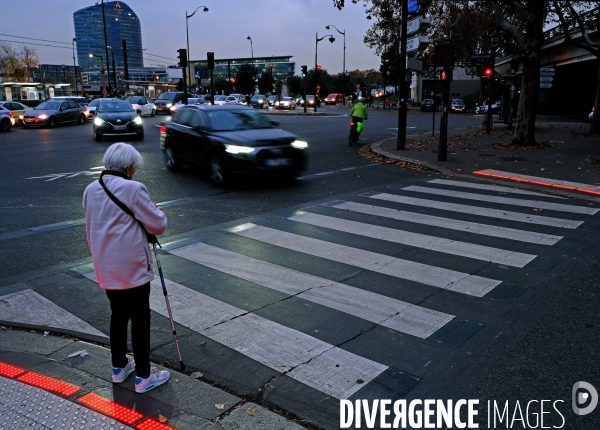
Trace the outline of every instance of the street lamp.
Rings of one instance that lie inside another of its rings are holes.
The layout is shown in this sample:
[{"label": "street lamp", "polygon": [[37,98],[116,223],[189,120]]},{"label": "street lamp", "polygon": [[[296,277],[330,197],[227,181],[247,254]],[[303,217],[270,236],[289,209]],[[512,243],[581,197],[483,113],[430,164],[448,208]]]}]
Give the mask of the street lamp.
[{"label": "street lamp", "polygon": [[90,58],[96,57],[100,58],[101,66],[101,72],[102,92],[102,97],[105,98],[107,97],[106,90],[105,74],[103,58],[104,57],[100,55],[90,54],[89,55]]},{"label": "street lamp", "polygon": [[344,40],[343,45],[344,43],[343,50],[343,78],[342,82],[343,98],[343,105],[347,104],[346,103],[345,94],[345,69],[346,71],[345,64],[345,55],[346,47],[345,42],[345,38],[346,32],[345,34],[345,28],[344,31],[340,31],[336,26],[332,25],[327,25],[325,28],[330,31],[330,27],[331,27],[335,28],[338,32],[344,36]]},{"label": "street lamp", "polygon": [[189,35],[188,24],[188,19],[194,16],[198,9],[203,8],[203,12],[207,12],[210,10],[205,6],[198,6],[194,11],[194,12],[189,15],[187,13],[187,9],[186,12],[186,28],[187,50],[187,60],[188,74],[187,72],[188,77],[187,77],[189,84],[190,87],[191,85],[191,73],[189,73],[190,61]]},{"label": "street lamp", "polygon": [[[317,77],[318,71],[317,73],[318,61],[318,43],[327,37],[329,37],[329,39],[330,43],[334,43],[335,39],[332,35],[327,35],[320,38],[318,38],[318,31],[316,34],[316,39],[315,47],[316,45],[315,54],[315,85],[318,85]],[[317,112],[317,97],[316,86],[315,89],[314,111],[315,112]]]},{"label": "street lamp", "polygon": [[76,38],[73,38],[72,41],[73,52],[74,76],[75,85],[76,93],[77,97],[79,95],[77,83],[77,72],[75,54],[75,48]]}]

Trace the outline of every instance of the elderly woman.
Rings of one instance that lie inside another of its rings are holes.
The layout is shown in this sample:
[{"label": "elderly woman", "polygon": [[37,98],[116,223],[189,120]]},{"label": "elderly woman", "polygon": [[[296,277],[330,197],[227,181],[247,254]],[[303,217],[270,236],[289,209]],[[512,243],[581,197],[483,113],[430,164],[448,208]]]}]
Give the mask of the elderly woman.
[{"label": "elderly woman", "polygon": [[[148,190],[142,183],[132,180],[133,174],[141,168],[143,161],[139,152],[131,145],[120,142],[112,145],[106,150],[103,160],[106,169],[101,174],[100,179],[88,185],[83,194],[83,209],[85,214],[87,239],[91,252],[98,284],[106,291],[111,307],[110,335],[112,362],[112,379],[114,383],[121,383],[135,370],[136,374],[135,385],[136,392],[143,393],[164,383],[171,377],[168,371],[151,368],[149,360],[150,342],[150,283],[154,276],[151,253],[146,234],[159,235],[165,232],[167,225],[166,215],[151,200]],[[131,319],[131,333],[135,362],[127,358],[127,327]]]}]

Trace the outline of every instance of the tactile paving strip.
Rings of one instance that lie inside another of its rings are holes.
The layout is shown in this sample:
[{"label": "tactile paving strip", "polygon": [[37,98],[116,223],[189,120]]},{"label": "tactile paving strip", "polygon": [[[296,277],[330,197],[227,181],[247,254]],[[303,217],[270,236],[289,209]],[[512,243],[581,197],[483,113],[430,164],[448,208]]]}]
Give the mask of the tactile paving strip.
[{"label": "tactile paving strip", "polygon": [[68,430],[132,430],[131,428],[99,413],[38,388],[22,383],[18,381],[0,377],[0,430],[32,429],[39,430],[53,429]]},{"label": "tactile paving strip", "polygon": [[556,180],[547,178],[525,175],[507,172],[491,169],[486,169],[484,170],[475,171],[472,173],[479,175],[511,180],[558,188],[579,191],[594,194],[600,194],[600,186],[580,183],[570,181]]}]

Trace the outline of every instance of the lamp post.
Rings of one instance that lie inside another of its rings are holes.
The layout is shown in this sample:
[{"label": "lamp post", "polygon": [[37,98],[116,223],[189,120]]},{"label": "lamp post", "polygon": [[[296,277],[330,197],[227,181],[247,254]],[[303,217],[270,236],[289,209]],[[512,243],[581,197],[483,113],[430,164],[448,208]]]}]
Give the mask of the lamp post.
[{"label": "lamp post", "polygon": [[76,92],[77,97],[79,94],[77,83],[77,70],[76,66],[75,49],[76,38],[73,38],[72,41],[73,52],[74,76],[75,86]]},{"label": "lamp post", "polygon": [[[249,35],[246,39],[250,41],[251,47],[252,66],[251,77],[252,82],[254,82],[254,66],[253,47],[253,42],[251,37]],[[255,91],[253,86],[253,93]]]},{"label": "lamp post", "polygon": [[[329,37],[329,39],[330,43],[334,43],[335,39],[332,35],[327,35],[320,38],[318,36],[318,31],[316,34],[316,39],[315,47],[316,45],[315,54],[315,85],[318,85],[318,79],[317,81],[318,73],[318,43],[324,39],[324,38]],[[316,88],[315,86],[314,112],[317,112],[317,103],[318,101],[316,95],[317,95]]]},{"label": "lamp post", "polygon": [[342,82],[343,100],[343,105],[347,104],[346,103],[345,94],[345,72],[346,68],[345,67],[345,50],[346,52],[345,38],[346,32],[345,34],[345,29],[344,27],[344,31],[340,31],[336,26],[332,25],[327,25],[325,28],[328,30],[332,27],[336,29],[338,32],[344,36],[343,40],[343,78]]},{"label": "lamp post", "polygon": [[[109,73],[109,87],[111,87],[110,82],[110,66],[109,62],[108,43],[107,39],[106,22],[105,15],[104,0],[102,0],[102,6],[103,28],[104,33],[105,49],[105,53],[107,61],[107,66]],[[106,89],[104,89],[104,97],[106,97]],[[104,78],[104,73],[103,76]]]},{"label": "lamp post", "polygon": [[101,66],[101,71],[102,91],[102,97],[105,98],[107,97],[106,90],[105,74],[104,67],[103,56],[100,55],[90,54],[89,55],[90,58],[96,57],[100,58]]},{"label": "lamp post", "polygon": [[194,16],[198,9],[203,8],[203,12],[207,12],[210,10],[205,6],[198,6],[194,11],[194,12],[189,15],[187,13],[187,9],[186,12],[186,28],[187,50],[187,57],[188,77],[190,87],[191,85],[191,73],[189,73],[190,61],[189,35],[188,24],[188,19]]}]

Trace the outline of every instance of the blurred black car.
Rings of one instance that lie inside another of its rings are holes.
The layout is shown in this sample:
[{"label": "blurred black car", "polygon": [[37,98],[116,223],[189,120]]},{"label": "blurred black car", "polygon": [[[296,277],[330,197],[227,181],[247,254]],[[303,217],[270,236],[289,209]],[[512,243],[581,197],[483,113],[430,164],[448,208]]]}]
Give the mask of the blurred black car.
[{"label": "blurred black car", "polygon": [[85,124],[87,121],[87,109],[75,102],[71,101],[64,101],[51,99],[40,104],[32,110],[26,111],[23,115],[22,124],[25,129],[33,125],[38,125],[47,126],[52,128],[63,123],[70,123]]},{"label": "blurred black car", "polygon": [[144,136],[144,131],[141,118],[129,101],[117,99],[104,99],[98,103],[95,116],[93,123],[93,136],[96,141],[101,141],[104,136],[130,136],[142,140]]},{"label": "blurred black car", "polygon": [[450,112],[462,113],[466,113],[466,106],[463,100],[461,99],[452,99],[450,105]]},{"label": "blurred black car", "polygon": [[[162,113],[171,114],[170,107],[182,101],[184,97],[184,92],[163,92],[154,102],[156,109],[156,113]],[[187,98],[192,98],[195,96],[188,94]]]},{"label": "blurred black car", "polygon": [[269,102],[267,101],[267,97],[263,95],[253,95],[250,101],[250,105],[255,108],[263,108],[268,109],[269,105]]},{"label": "blurred black car", "polygon": [[434,109],[437,110],[434,99],[424,99],[421,104],[421,111],[434,111]]},{"label": "blurred black car", "polygon": [[208,171],[210,181],[219,186],[224,185],[236,179],[242,180],[253,177],[264,178],[296,178],[307,166],[307,143],[298,139],[295,135],[278,128],[276,124],[257,111],[247,106],[233,105],[210,106],[206,105],[185,106],[174,115],[172,121],[161,126],[160,147],[163,151],[166,167],[172,171],[178,170],[182,164],[200,166]]}]

